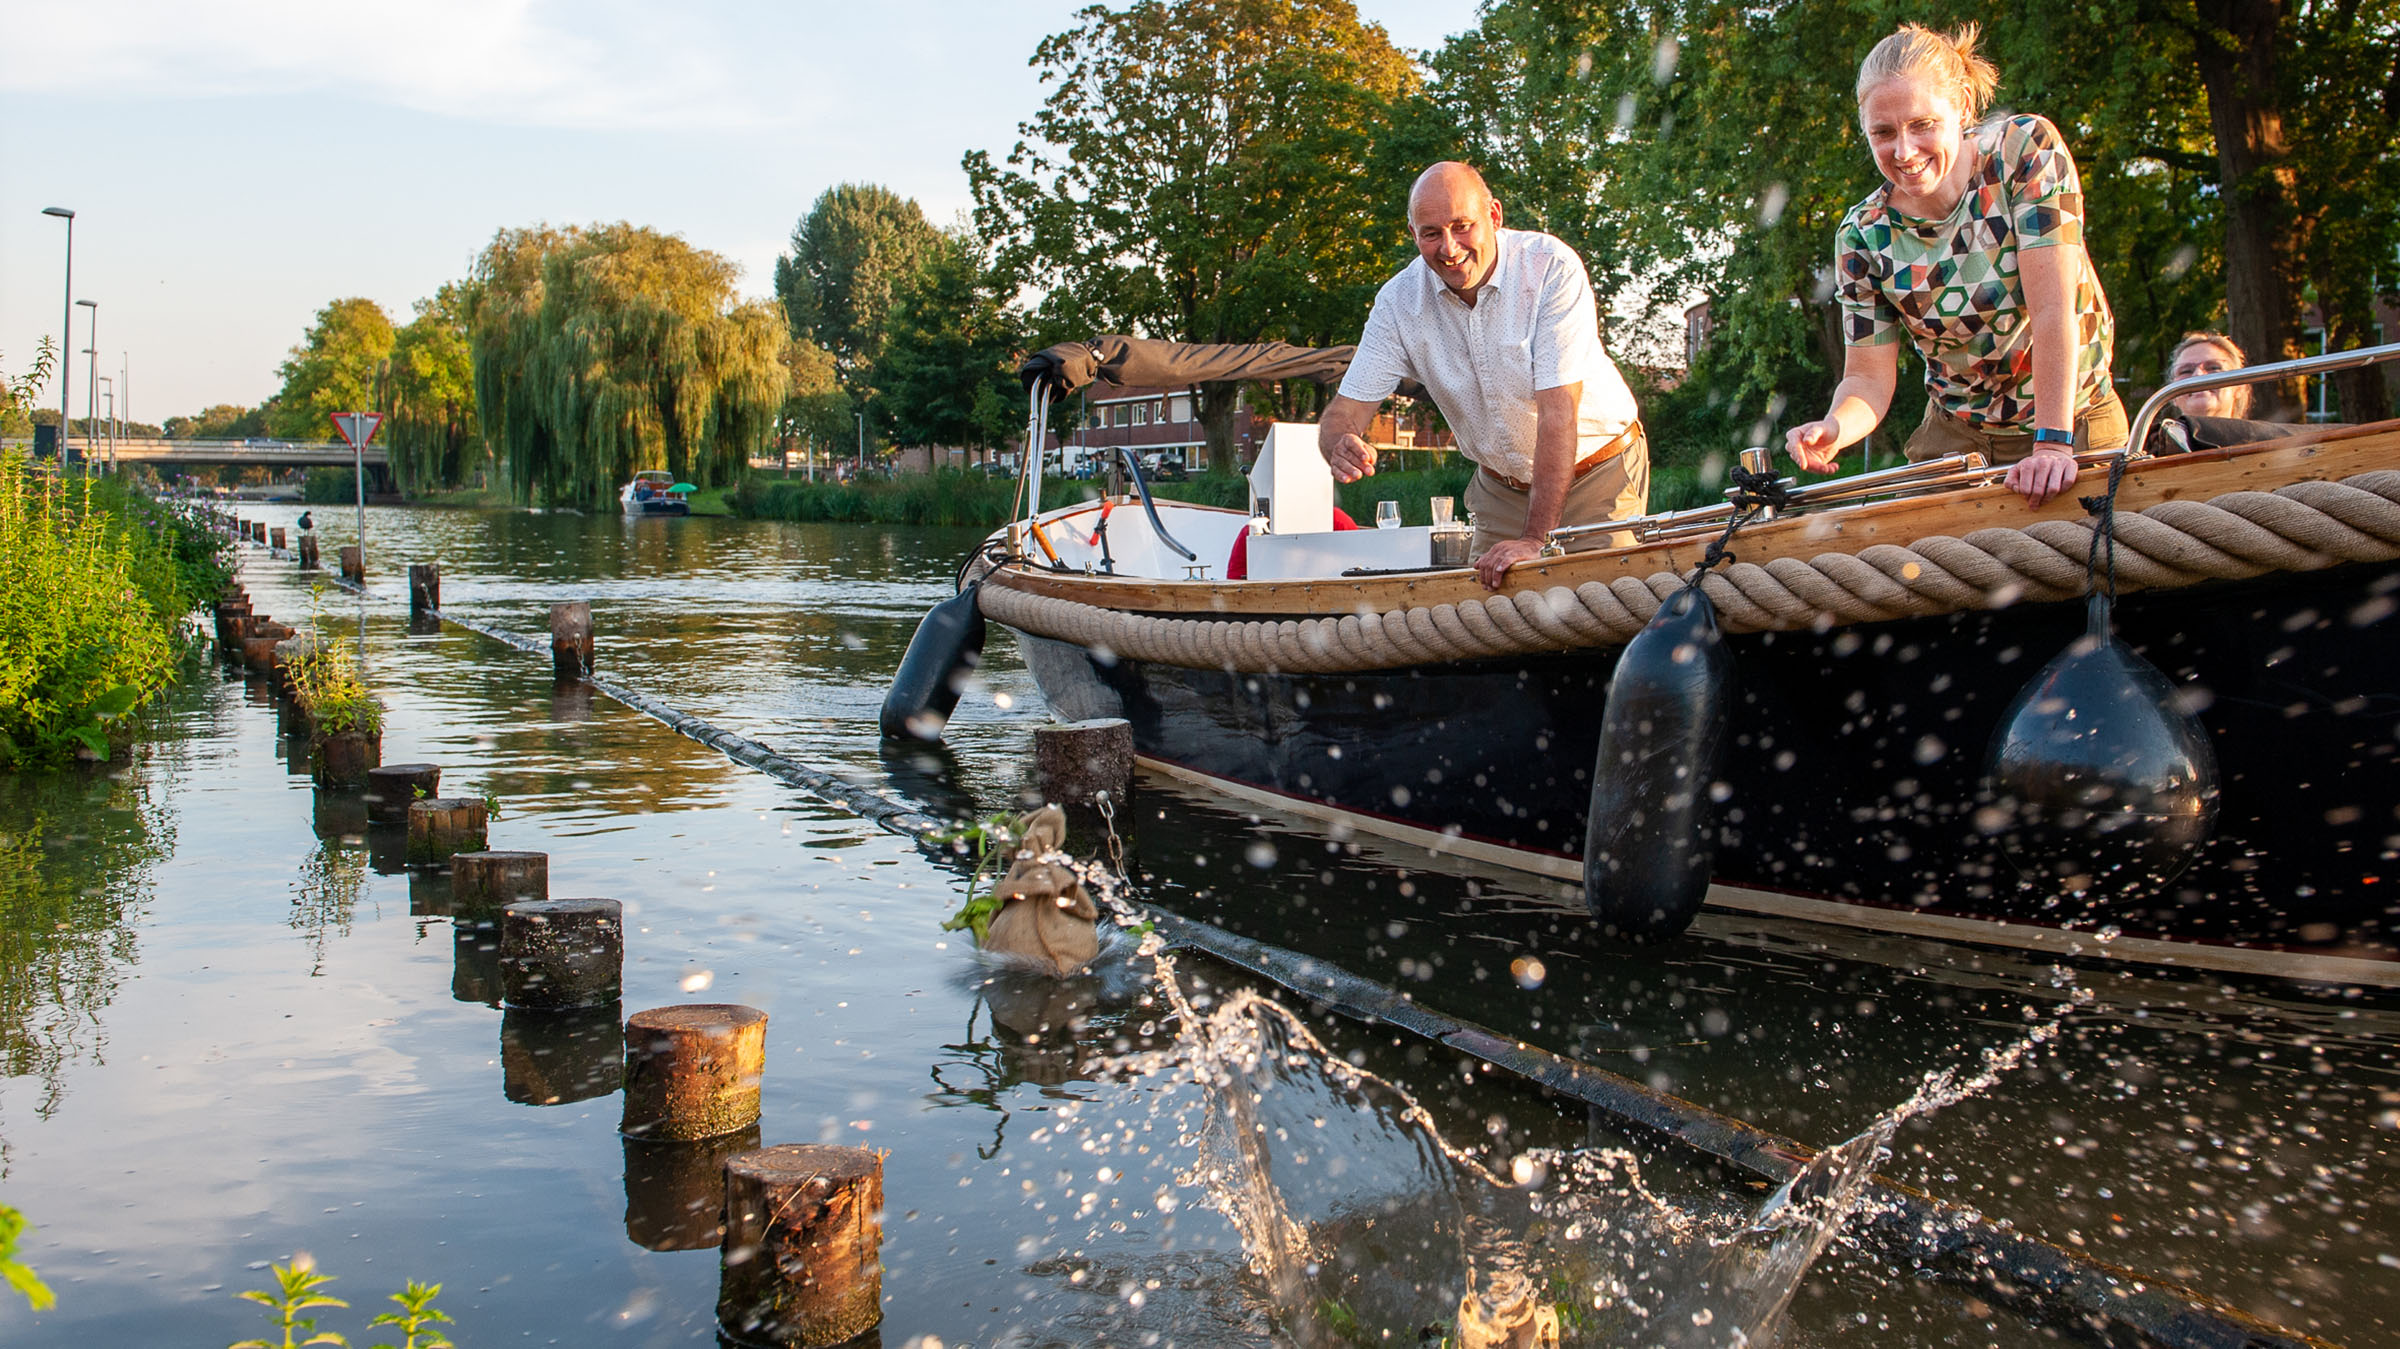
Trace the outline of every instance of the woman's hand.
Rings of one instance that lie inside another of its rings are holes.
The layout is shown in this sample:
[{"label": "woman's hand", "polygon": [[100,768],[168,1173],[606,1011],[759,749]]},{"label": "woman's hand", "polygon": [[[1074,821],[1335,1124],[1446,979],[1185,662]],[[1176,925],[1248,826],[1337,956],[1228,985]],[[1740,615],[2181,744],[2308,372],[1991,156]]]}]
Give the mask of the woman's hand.
[{"label": "woman's hand", "polygon": [[1841,426],[1837,419],[1830,417],[1798,425],[1787,432],[1786,451],[1806,472],[1832,472],[1838,461]]},{"label": "woman's hand", "polygon": [[2080,470],[2072,453],[2054,446],[2045,445],[2010,467],[2003,481],[2006,486],[2024,496],[2029,507],[2037,509],[2069,489],[2077,479]]}]

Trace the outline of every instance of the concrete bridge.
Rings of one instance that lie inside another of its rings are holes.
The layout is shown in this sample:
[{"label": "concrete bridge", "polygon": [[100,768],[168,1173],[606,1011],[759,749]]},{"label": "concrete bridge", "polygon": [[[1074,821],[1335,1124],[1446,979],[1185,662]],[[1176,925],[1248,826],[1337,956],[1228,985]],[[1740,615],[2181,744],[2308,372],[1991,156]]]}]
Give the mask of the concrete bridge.
[{"label": "concrete bridge", "polygon": [[[345,443],[259,440],[205,440],[119,439],[112,450],[118,463],[141,463],[169,473],[180,467],[266,467],[272,469],[318,467],[350,468],[357,462],[352,449]],[[88,442],[78,438],[70,441],[77,458],[96,463],[108,463],[112,453],[110,442],[104,436]],[[364,452],[363,463],[369,470],[388,470],[386,451],[372,446]]]}]

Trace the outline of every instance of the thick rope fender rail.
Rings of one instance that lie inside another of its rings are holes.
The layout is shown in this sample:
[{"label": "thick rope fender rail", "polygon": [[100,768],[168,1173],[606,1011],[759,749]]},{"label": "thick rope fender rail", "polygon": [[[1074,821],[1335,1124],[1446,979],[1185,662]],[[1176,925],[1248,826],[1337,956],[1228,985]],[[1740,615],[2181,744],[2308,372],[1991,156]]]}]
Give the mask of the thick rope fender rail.
[{"label": "thick rope fender rail", "polygon": [[[1516,591],[1458,603],[1300,620],[1185,618],[1130,613],[1011,588],[1003,570],[979,594],[985,616],[1010,627],[1151,663],[1244,672],[1330,673],[1620,645],[1634,636],[1686,581],[1673,570],[1645,577]],[[2082,595],[2093,526],[2088,519],[2053,519],[1861,550],[1720,566],[1701,580],[1727,632],[1785,631],[2068,599]],[[2168,501],[2116,516],[2118,587],[2130,592],[2400,558],[2400,470],[2374,470],[2342,480],[2294,482],[2271,492],[2235,491],[2207,501]]]}]

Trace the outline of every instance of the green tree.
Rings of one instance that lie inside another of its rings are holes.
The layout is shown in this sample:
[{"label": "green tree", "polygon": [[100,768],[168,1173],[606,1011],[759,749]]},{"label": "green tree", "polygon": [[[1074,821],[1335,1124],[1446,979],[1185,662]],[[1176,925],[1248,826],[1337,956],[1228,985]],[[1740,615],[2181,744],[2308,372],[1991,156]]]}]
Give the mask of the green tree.
[{"label": "green tree", "polygon": [[766,445],[787,399],[791,376],[780,360],[786,331],[772,305],[736,302],[734,263],[654,230],[621,223],[563,230],[502,231],[476,266],[471,335],[478,409],[487,435],[506,455],[518,497],[606,508],[623,482],[638,470],[660,468],[705,487],[735,478],[751,453]]},{"label": "green tree", "polygon": [[483,455],[476,415],[474,375],[468,320],[471,299],[463,283],[446,283],[431,298],[415,303],[416,318],[396,334],[390,359],[387,389],[390,415],[382,435],[396,477],[404,490],[459,486]]},{"label": "green tree", "polygon": [[[978,150],[966,156],[978,228],[1005,274],[1045,293],[1035,317],[1039,335],[1052,340],[1114,330],[1198,342],[1355,340],[1374,289],[1406,254],[1404,191],[1421,163],[1396,163],[1392,147],[1417,140],[1398,111],[1419,86],[1419,74],[1377,25],[1363,23],[1349,0],[1142,0],[1120,11],[1098,6],[1079,11],[1075,29],[1043,40],[1031,60],[1053,91],[1003,163]],[[1200,408],[1214,457],[1230,457],[1234,387],[1204,387]]]},{"label": "green tree", "polygon": [[167,439],[241,439],[268,435],[266,407],[255,408],[230,404],[213,405],[194,415],[169,417],[163,427]]},{"label": "green tree", "polygon": [[1024,396],[1013,371],[1024,340],[1023,325],[983,266],[972,240],[961,238],[948,241],[900,295],[877,376],[882,395],[877,404],[878,419],[898,444],[992,449],[1008,441],[1025,416]]},{"label": "green tree", "polygon": [[790,377],[783,414],[783,433],[819,448],[829,448],[847,441],[852,431],[856,403],[842,388],[832,355],[808,338],[788,334],[780,358]]},{"label": "green tree", "polygon": [[332,437],[330,415],[338,412],[381,409],[379,369],[392,351],[396,332],[388,316],[371,299],[353,298],[337,300],[318,312],[315,322],[278,370],[284,382],[267,417],[270,434],[286,439],[321,440]]},{"label": "green tree", "polygon": [[875,184],[844,184],[825,191],[793,229],[790,255],[778,259],[774,285],[795,336],[810,340],[830,354],[845,388],[855,397],[867,397],[874,389],[874,370],[884,348],[896,299],[922,266],[942,248],[942,237],[924,218],[916,202]]}]

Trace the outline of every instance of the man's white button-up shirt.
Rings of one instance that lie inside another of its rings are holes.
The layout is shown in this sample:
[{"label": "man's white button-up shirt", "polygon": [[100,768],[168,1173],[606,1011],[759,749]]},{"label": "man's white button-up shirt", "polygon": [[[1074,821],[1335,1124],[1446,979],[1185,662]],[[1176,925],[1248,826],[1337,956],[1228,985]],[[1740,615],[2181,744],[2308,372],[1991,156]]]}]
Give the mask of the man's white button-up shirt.
[{"label": "man's white button-up shirt", "polygon": [[1372,404],[1390,396],[1405,377],[1426,387],[1469,458],[1509,478],[1531,481],[1537,425],[1533,393],[1580,382],[1578,461],[1605,446],[1639,416],[1634,397],[1599,340],[1595,301],[1584,263],[1571,246],[1545,233],[1502,229],[1497,234],[1496,264],[1470,306],[1440,282],[1420,256],[1380,288],[1339,393]]}]

